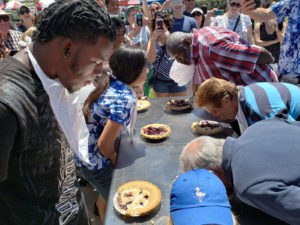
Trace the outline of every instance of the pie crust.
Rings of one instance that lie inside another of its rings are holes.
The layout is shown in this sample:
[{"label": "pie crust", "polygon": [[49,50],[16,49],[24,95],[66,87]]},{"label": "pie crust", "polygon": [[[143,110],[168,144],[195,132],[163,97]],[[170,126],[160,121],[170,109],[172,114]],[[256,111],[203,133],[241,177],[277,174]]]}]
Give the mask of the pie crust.
[{"label": "pie crust", "polygon": [[120,186],[114,196],[113,201],[114,207],[120,214],[131,217],[136,217],[144,215],[149,213],[158,207],[161,201],[161,192],[159,188],[155,185],[149,182],[145,181],[141,181],[137,180],[138,181],[132,181],[124,184]]},{"label": "pie crust", "polygon": [[[170,110],[177,111],[181,111],[186,110],[191,108],[191,104],[189,99],[172,99],[167,102],[165,107]],[[178,102],[180,101],[185,102],[183,103],[187,105],[180,106],[176,106],[177,101]],[[174,104],[176,105],[173,105]]]},{"label": "pie crust", "polygon": [[[161,124],[149,124],[141,128],[140,133],[143,137],[149,139],[153,140],[157,140],[165,138],[169,136],[171,132],[171,128],[167,125]],[[166,131],[164,133],[160,134],[149,134],[145,133],[144,129],[150,128],[149,127],[157,128],[164,127],[162,128]]]},{"label": "pie crust", "polygon": [[137,100],[137,112],[139,112],[143,111],[147,109],[151,106],[151,103],[149,101],[145,100]]},{"label": "pie crust", "polygon": [[215,134],[220,132],[223,131],[223,127],[222,126],[219,122],[208,120],[204,120],[197,122],[193,122],[191,126],[192,130],[198,133],[203,134]]}]

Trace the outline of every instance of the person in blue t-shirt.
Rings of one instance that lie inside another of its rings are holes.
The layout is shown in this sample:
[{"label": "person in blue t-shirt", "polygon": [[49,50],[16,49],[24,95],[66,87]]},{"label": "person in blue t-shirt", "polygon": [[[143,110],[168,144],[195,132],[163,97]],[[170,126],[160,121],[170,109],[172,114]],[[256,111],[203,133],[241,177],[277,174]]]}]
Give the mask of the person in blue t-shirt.
[{"label": "person in blue t-shirt", "polygon": [[109,64],[112,71],[112,75],[103,74],[98,80],[96,88],[88,97],[84,104],[83,111],[89,132],[88,154],[90,164],[84,162],[75,154],[75,160],[79,173],[85,179],[96,189],[99,195],[96,205],[97,205],[101,219],[104,220],[106,208],[112,176],[113,167],[116,163],[117,151],[119,140],[119,134],[122,128],[125,127],[132,129],[134,125],[136,114],[136,104],[137,98],[133,88],[142,86],[146,80],[148,71],[147,64],[147,56],[145,50],[129,45],[123,45],[116,49],[110,59]]},{"label": "person in blue t-shirt", "polygon": [[183,15],[184,5],[181,1],[181,3],[180,5],[176,5],[171,7],[173,12],[173,25],[171,31],[171,33],[173,33],[177,31],[188,33],[192,32],[193,28],[198,29],[198,27],[197,23],[195,19],[188,16]]}]

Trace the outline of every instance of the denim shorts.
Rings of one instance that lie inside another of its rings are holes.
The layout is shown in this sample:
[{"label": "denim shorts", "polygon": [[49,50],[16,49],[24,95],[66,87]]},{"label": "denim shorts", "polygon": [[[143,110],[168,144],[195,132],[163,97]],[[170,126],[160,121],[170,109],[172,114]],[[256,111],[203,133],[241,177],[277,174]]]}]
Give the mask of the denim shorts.
[{"label": "denim shorts", "polygon": [[113,166],[110,163],[109,165],[105,167],[98,170],[91,170],[84,167],[77,167],[77,171],[80,176],[81,176],[92,185],[103,198],[107,201],[108,199],[110,187],[112,179]]},{"label": "denim shorts", "polygon": [[172,80],[170,81],[165,81],[158,79],[154,79],[153,86],[154,91],[158,93],[175,93],[182,92],[187,90],[187,87],[185,86],[178,86],[178,84]]}]

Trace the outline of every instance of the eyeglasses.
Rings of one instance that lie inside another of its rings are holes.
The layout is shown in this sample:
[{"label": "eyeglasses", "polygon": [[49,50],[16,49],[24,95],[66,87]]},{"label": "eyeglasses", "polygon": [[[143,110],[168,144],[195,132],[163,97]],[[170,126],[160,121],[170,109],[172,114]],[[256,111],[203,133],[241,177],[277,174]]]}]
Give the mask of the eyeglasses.
[{"label": "eyeglasses", "polygon": [[230,2],[230,7],[234,7],[239,8],[241,7],[241,4],[239,3],[232,2],[231,4]]},{"label": "eyeglasses", "polygon": [[152,8],[151,10],[152,12],[157,11],[158,11],[162,8],[159,7],[155,7],[157,8]]},{"label": "eyeglasses", "polygon": [[20,9],[19,14],[22,15],[26,13],[30,13],[30,11],[27,7],[25,10],[21,10]]},{"label": "eyeglasses", "polygon": [[193,17],[197,16],[201,16],[202,14],[200,12],[196,12],[191,15]]},{"label": "eyeglasses", "polygon": [[5,22],[9,21],[9,16],[0,16],[0,21],[3,20]]}]

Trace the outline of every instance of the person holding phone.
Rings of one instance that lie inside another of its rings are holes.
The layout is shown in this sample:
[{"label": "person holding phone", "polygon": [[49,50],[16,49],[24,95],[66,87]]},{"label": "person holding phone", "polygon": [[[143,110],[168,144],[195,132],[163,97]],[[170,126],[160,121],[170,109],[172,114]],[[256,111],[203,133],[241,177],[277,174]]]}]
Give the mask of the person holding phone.
[{"label": "person holding phone", "polygon": [[126,9],[125,13],[125,17],[126,23],[129,25],[125,25],[127,34],[131,41],[133,45],[146,49],[147,44],[150,37],[150,31],[148,27],[146,25],[146,20],[141,12],[140,8],[137,6],[130,6]]},{"label": "person holding phone", "polygon": [[158,12],[154,14],[154,18],[152,21],[152,35],[149,41],[147,48],[147,52],[149,61],[153,64],[153,86],[154,92],[156,97],[184,96],[185,96],[187,88],[184,86],[181,87],[176,83],[169,77],[169,73],[174,60],[170,58],[166,50],[166,41],[170,34],[170,30],[172,26],[172,19],[170,15],[162,12]]},{"label": "person holding phone", "polygon": [[[223,15],[218,16],[213,19],[211,25],[214,26],[218,26],[226,28],[231,30],[239,34],[248,44],[252,44],[252,39],[253,35],[252,30],[252,23],[250,17],[244,14],[240,13],[241,4],[241,0],[228,0],[228,12],[227,12]],[[217,12],[219,11],[215,11],[215,13]]]}]

